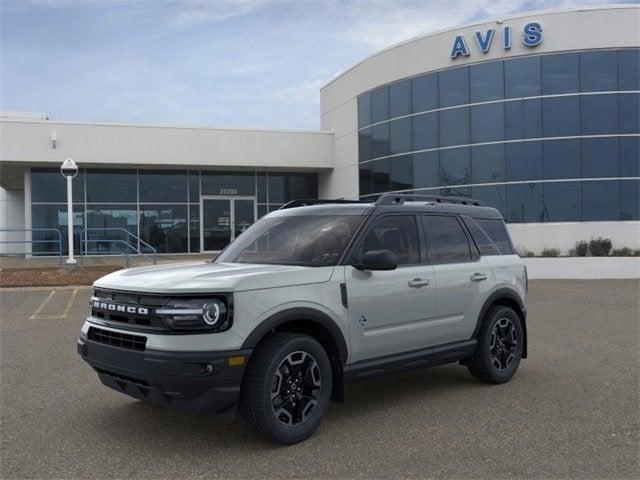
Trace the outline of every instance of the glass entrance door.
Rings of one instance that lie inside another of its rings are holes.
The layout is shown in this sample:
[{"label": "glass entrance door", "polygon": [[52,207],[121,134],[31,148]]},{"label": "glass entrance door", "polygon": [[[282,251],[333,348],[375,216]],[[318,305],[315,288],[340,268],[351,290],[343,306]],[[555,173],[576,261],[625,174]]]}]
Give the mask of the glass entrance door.
[{"label": "glass entrance door", "polygon": [[251,197],[235,197],[203,196],[201,200],[201,243],[203,252],[218,251],[223,249],[247,228],[255,222],[255,199]]}]

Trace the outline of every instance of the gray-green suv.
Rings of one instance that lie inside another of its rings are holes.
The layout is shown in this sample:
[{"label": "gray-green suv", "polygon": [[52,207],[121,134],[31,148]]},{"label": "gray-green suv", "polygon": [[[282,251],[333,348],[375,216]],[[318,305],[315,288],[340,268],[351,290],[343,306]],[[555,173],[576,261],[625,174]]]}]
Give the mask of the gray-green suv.
[{"label": "gray-green suv", "polygon": [[237,405],[250,427],[271,441],[287,444],[303,441],[315,431],[332,401],[342,401],[346,382],[404,369],[460,362],[478,379],[492,383],[507,382],[527,353],[525,296],[527,288],[526,268],[514,251],[500,213],[473,200],[409,195],[383,195],[374,203],[315,201],[296,201],[260,219],[211,262],[194,262],[120,270],[96,281],[89,314],[78,341],[78,352],[94,368],[103,384],[141,400],[233,420]]}]

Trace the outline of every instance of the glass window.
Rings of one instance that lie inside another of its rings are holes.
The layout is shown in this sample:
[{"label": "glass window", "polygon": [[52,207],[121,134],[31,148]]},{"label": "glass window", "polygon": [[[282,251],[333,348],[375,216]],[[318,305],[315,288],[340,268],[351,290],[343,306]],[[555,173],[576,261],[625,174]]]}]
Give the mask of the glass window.
[{"label": "glass window", "polygon": [[[34,203],[42,202],[47,203],[67,203],[66,178],[62,176],[59,169],[41,169],[33,168],[31,171],[31,201]],[[84,203],[84,171],[81,168],[72,181],[73,199],[73,203]]]},{"label": "glass window", "polygon": [[510,223],[527,223],[540,222],[544,220],[542,198],[542,184],[536,183],[527,183],[525,184],[516,184],[506,185],[506,220]]},{"label": "glass window", "polygon": [[509,143],[505,145],[505,154],[506,158],[505,163],[507,181],[539,180],[543,178],[542,159],[542,142],[519,142],[517,143]]},{"label": "glass window", "polygon": [[618,90],[617,73],[618,67],[616,51],[592,51],[590,52],[584,52],[580,53],[580,65],[581,91],[585,92],[596,91],[614,91]]},{"label": "glass window", "polygon": [[630,49],[628,50],[622,50],[618,51],[618,72],[619,90],[624,91],[635,91],[640,90],[640,49]]},{"label": "glass window", "polygon": [[580,140],[576,139],[569,139],[565,140],[553,140],[545,141],[543,145],[543,157],[544,179],[580,178],[581,174],[580,155]]},{"label": "glass window", "polygon": [[446,150],[440,151],[440,185],[466,185],[470,183],[469,147]]},{"label": "glass window", "polygon": [[405,265],[418,264],[420,261],[419,253],[420,249],[416,224],[414,216],[407,216],[393,215],[377,220],[373,227],[367,234],[363,242],[362,253],[372,250],[390,250],[397,256],[399,265]]},{"label": "glass window", "polygon": [[404,80],[392,84],[389,88],[390,110],[390,118],[406,115],[411,113],[412,104],[411,99],[411,80]]},{"label": "glass window", "polygon": [[439,123],[440,147],[469,144],[470,137],[469,126],[469,108],[466,107],[449,110],[439,111]]},{"label": "glass window", "polygon": [[257,212],[258,218],[261,218],[268,213],[268,207],[267,205],[259,204],[257,207]]},{"label": "glass window", "polygon": [[119,254],[125,251],[131,253],[137,250],[138,246],[136,240],[125,232],[137,236],[138,230],[138,218],[137,205],[98,205],[94,204],[87,207],[87,235],[86,252],[93,254],[109,254],[114,253]]},{"label": "glass window", "polygon": [[189,205],[189,225],[190,247],[190,253],[200,253],[200,205]]},{"label": "glass window", "polygon": [[[414,189],[423,188],[436,187],[440,186],[439,171],[439,152],[434,151],[415,154],[413,156],[413,179]],[[437,192],[425,192],[428,193],[433,193],[437,194]]]},{"label": "glass window", "polygon": [[372,167],[371,162],[364,164],[359,165],[359,196],[367,195],[373,192],[372,187]]},{"label": "glass window", "polygon": [[619,99],[620,121],[619,133],[640,133],[640,122],[639,118],[640,112],[640,95],[636,94],[620,94],[617,95]]},{"label": "glass window", "polygon": [[391,170],[390,179],[391,183],[390,186],[392,191],[407,190],[413,188],[413,159],[411,155],[405,155],[401,156],[390,158]]},{"label": "glass window", "polygon": [[280,209],[283,205],[284,204],[269,204],[268,209],[269,212],[272,212]]},{"label": "glass window", "polygon": [[375,123],[389,119],[389,91],[387,86],[374,90],[371,94],[371,123]]},{"label": "glass window", "polygon": [[257,201],[260,203],[267,203],[267,172],[259,172],[256,179],[257,197]]},{"label": "glass window", "polygon": [[439,108],[465,104],[469,104],[469,71],[468,67],[462,67],[443,71],[439,73]]},{"label": "glass window", "polygon": [[392,154],[405,153],[411,151],[412,147],[411,134],[412,136],[412,129],[411,118],[403,118],[401,119],[394,120],[389,123],[390,137],[390,153]]},{"label": "glass window", "polygon": [[447,216],[425,215],[423,219],[424,230],[427,240],[429,255],[429,261],[433,264],[461,263],[471,261],[471,252],[469,243],[465,233],[457,218],[452,216]]},{"label": "glass window", "polygon": [[620,204],[619,181],[584,181],[582,187],[582,203],[583,221],[595,221],[620,220]]},{"label": "glass window", "polygon": [[478,143],[494,141],[504,141],[505,133],[504,103],[491,104],[479,105],[471,107],[471,143]]},{"label": "glass window", "polygon": [[498,209],[502,214],[505,210],[505,185],[481,185],[481,186],[472,186],[472,197],[483,202],[487,206]]},{"label": "glass window", "polygon": [[169,205],[157,206],[141,205],[139,230],[141,239],[153,246],[160,253],[184,253],[188,252],[188,246],[189,226],[187,222],[187,205]]},{"label": "glass window", "polygon": [[470,68],[470,97],[471,103],[495,100],[504,98],[504,79],[503,62],[497,61],[472,65]]},{"label": "glass window", "polygon": [[87,202],[92,203],[120,203],[137,202],[137,174],[135,170],[108,170],[87,170],[86,177]]},{"label": "glass window", "polygon": [[371,127],[372,147],[372,158],[375,158],[390,155],[389,130],[389,122],[380,124]]},{"label": "glass window", "polygon": [[624,138],[620,138],[620,173],[621,177],[640,177],[640,137],[632,137]]},{"label": "glass window", "polygon": [[413,137],[413,150],[419,150],[435,148],[439,147],[438,115],[437,111],[432,113],[417,115],[412,117]]},{"label": "glass window", "polygon": [[293,200],[304,199],[314,199],[318,198],[318,182],[316,174],[302,174],[290,173],[286,174],[269,173],[268,179],[269,191],[269,203],[273,203],[282,204]]},{"label": "glass window", "polygon": [[530,99],[526,100],[505,102],[505,125],[506,123],[505,135],[507,140],[533,138],[538,138],[542,137],[542,103],[541,99]]},{"label": "glass window", "polygon": [[463,217],[463,220],[467,227],[471,236],[481,255],[499,255],[501,254],[500,250],[491,239],[477,223],[471,217]]},{"label": "glass window", "polygon": [[620,180],[620,220],[640,220],[640,180]]},{"label": "glass window", "polygon": [[492,219],[474,219],[477,223],[484,231],[499,249],[502,254],[513,254],[513,249],[504,223],[502,220]]},{"label": "glass window", "polygon": [[371,128],[366,128],[358,132],[359,154],[359,162],[365,161],[373,158],[373,144],[371,134]]},{"label": "glass window", "polygon": [[[68,224],[67,205],[51,205],[33,204],[31,208],[32,224],[33,229],[58,229],[61,235],[53,231],[32,232],[32,253],[36,255],[40,254],[49,255],[58,255],[60,247],[59,240],[62,240],[62,255],[68,255],[68,237],[67,232]],[[82,206],[78,205],[74,205],[73,215],[74,235],[74,250],[76,253],[80,252],[79,240],[81,231],[84,227],[84,210]],[[16,248],[12,244],[8,248]]]},{"label": "glass window", "polygon": [[533,96],[537,96],[541,94],[540,77],[540,57],[535,56],[521,58],[508,60],[504,62],[505,76],[505,98],[515,98]]},{"label": "glass window", "polygon": [[382,159],[371,162],[372,168],[372,173],[373,193],[378,193],[390,191],[390,159]]},{"label": "glass window", "polygon": [[588,178],[619,177],[619,151],[618,138],[586,138],[582,140],[582,176]]},{"label": "glass window", "polygon": [[495,145],[488,145],[471,147],[471,183],[475,184],[480,183],[493,183],[505,181],[505,144],[497,144]]},{"label": "glass window", "polygon": [[189,171],[189,201],[193,203],[199,203],[200,199],[200,175],[198,171]]},{"label": "glass window", "polygon": [[412,86],[412,110],[414,113],[437,109],[438,107],[438,76],[434,73],[414,78],[411,80]]},{"label": "glass window", "polygon": [[548,137],[571,136],[576,136],[580,135],[580,98],[576,96],[565,97],[543,98],[543,136]]},{"label": "glass window", "polygon": [[542,81],[542,93],[545,95],[569,93],[579,92],[579,53],[568,54],[546,55],[541,57]]},{"label": "glass window", "polygon": [[202,195],[255,195],[255,173],[237,173],[215,172],[202,172]]},{"label": "glass window", "polygon": [[586,95],[581,97],[581,126],[583,135],[606,134],[611,134],[618,133],[618,100],[617,95]]},{"label": "glass window", "polygon": [[188,201],[188,181],[187,172],[179,171],[144,171],[139,171],[140,191],[140,202],[163,203],[179,202],[180,203]]},{"label": "glass window", "polygon": [[554,222],[573,221],[580,221],[581,217],[581,182],[576,181],[572,182],[548,182],[543,185],[544,197],[544,221]]},{"label": "glass window", "polygon": [[371,98],[369,93],[361,95],[358,99],[358,127],[360,128],[371,124]]}]

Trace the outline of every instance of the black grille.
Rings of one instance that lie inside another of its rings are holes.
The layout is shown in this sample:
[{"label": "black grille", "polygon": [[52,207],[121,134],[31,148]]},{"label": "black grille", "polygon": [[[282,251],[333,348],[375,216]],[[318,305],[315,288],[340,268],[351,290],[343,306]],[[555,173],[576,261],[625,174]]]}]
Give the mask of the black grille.
[{"label": "black grille", "polygon": [[90,327],[88,333],[88,339],[100,343],[117,347],[135,350],[144,351],[146,347],[146,337],[142,336],[126,334],[123,333],[100,329],[95,327]]},{"label": "black grille", "polygon": [[[161,307],[166,302],[166,298],[147,295],[138,295],[129,293],[117,292],[96,289],[91,300],[91,315],[96,318],[110,322],[114,322],[118,324],[126,324],[136,329],[152,331],[168,331],[161,317],[154,314],[156,308]],[[106,302],[106,305],[118,305],[122,307],[144,307],[146,307],[148,313],[142,314],[138,312],[116,311],[94,306],[94,300],[101,303]]]}]

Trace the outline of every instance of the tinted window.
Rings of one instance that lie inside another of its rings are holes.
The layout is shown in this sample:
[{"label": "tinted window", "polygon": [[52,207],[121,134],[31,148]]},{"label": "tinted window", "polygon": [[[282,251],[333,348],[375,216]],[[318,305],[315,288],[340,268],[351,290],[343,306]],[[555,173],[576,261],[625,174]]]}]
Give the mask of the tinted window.
[{"label": "tinted window", "polygon": [[622,180],[620,183],[620,220],[640,220],[640,180]]},{"label": "tinted window", "polygon": [[472,187],[472,191],[471,196],[485,203],[487,206],[498,209],[500,212],[504,212],[505,202],[505,185],[477,185]]},{"label": "tinted window", "polygon": [[371,124],[371,99],[369,94],[363,94],[358,99],[358,126],[361,127]]},{"label": "tinted window", "polygon": [[632,49],[630,50],[620,50],[618,53],[618,70],[619,90],[623,91],[640,90],[640,49]]},{"label": "tinted window", "polygon": [[464,218],[464,221],[481,255],[500,255],[501,253],[499,249],[479,225],[478,226],[472,218]]},{"label": "tinted window", "polygon": [[499,141],[504,140],[505,132],[504,103],[491,104],[479,105],[471,107],[471,143],[477,143],[493,141]]},{"label": "tinted window", "polygon": [[440,151],[440,185],[465,185],[470,183],[469,147]]},{"label": "tinted window", "polygon": [[257,199],[258,203],[267,203],[267,183],[268,185],[267,178],[267,173],[263,172],[257,174],[256,182],[257,194]]},{"label": "tinted window", "polygon": [[629,138],[620,138],[620,173],[622,177],[640,177],[640,138],[636,137],[631,137]]},{"label": "tinted window", "polygon": [[171,171],[158,172],[140,171],[140,202],[166,203],[175,202],[188,202],[188,183],[187,172]]},{"label": "tinted window", "polygon": [[389,134],[389,123],[383,123],[371,127],[372,143],[372,158],[378,158],[376,157],[386,156],[390,154]]},{"label": "tinted window", "polygon": [[364,164],[360,165],[359,170],[359,196],[367,195],[372,193],[372,163],[371,162]]},{"label": "tinted window", "polygon": [[536,183],[528,183],[526,184],[520,184],[506,185],[506,213],[505,217],[508,223],[524,223],[539,222],[543,221],[542,184]]},{"label": "tinted window", "polygon": [[542,137],[542,103],[541,99],[526,100],[506,102],[504,106],[505,110],[505,135],[507,140],[515,139],[538,138]]},{"label": "tinted window", "polygon": [[570,136],[575,136],[580,135],[580,98],[576,96],[567,97],[543,98],[543,134],[545,137]]},{"label": "tinted window", "polygon": [[[31,228],[36,229],[42,228],[51,229],[58,229],[62,235],[52,231],[32,232],[32,240],[36,241],[32,244],[32,252],[35,254],[49,254],[53,253],[58,254],[60,247],[59,241],[62,240],[62,254],[66,255],[68,251],[68,239],[67,230],[68,226],[67,205],[53,205],[33,204],[31,208],[32,226]],[[74,205],[73,215],[74,235],[74,248],[76,253],[80,252],[79,247],[80,232],[84,225],[84,210],[82,206],[78,205]],[[9,244],[7,248],[9,252],[15,252],[19,251],[15,245]],[[20,244],[16,246],[20,248]]]},{"label": "tinted window", "polygon": [[198,171],[189,171],[189,201],[193,203],[199,203],[200,199],[200,176]]},{"label": "tinted window", "polygon": [[389,123],[390,139],[390,154],[404,153],[410,151],[412,147],[411,137],[412,131],[411,118],[403,118],[394,120]]},{"label": "tinted window", "polygon": [[377,250],[384,249],[392,251],[398,258],[398,265],[407,265],[419,263],[419,244],[416,224],[414,216],[389,216],[376,221],[373,227],[367,234],[364,240],[362,248],[362,253],[372,250]]},{"label": "tinted window", "polygon": [[410,114],[412,106],[411,101],[411,83],[409,79],[392,84],[389,88],[390,112],[390,118]]},{"label": "tinted window", "polygon": [[269,203],[274,203],[281,204],[298,199],[314,199],[318,197],[318,183],[316,174],[283,174],[269,173],[268,178],[268,187]]},{"label": "tinted window", "polygon": [[389,119],[389,92],[388,87],[383,87],[376,90],[371,93],[371,122],[374,123]]},{"label": "tinted window", "polygon": [[582,92],[595,91],[613,91],[617,90],[617,72],[618,68],[617,59],[617,52],[609,51],[599,52],[584,52],[580,54],[581,88]]},{"label": "tinted window", "polygon": [[390,159],[385,159],[377,160],[372,162],[372,175],[373,193],[385,192],[390,190]]},{"label": "tinted window", "polygon": [[579,54],[567,54],[549,55],[543,56],[541,60],[542,76],[542,91],[544,95],[579,92]]},{"label": "tinted window", "polygon": [[619,133],[636,133],[640,132],[640,95],[636,94],[617,94],[619,101],[620,120]]},{"label": "tinted window", "polygon": [[477,223],[489,237],[498,248],[502,254],[512,254],[513,250],[503,221],[496,219],[474,219]]},{"label": "tinted window", "polygon": [[[32,197],[31,201],[35,203],[39,202],[52,203],[67,203],[66,177],[65,179],[58,169],[31,169],[31,192]],[[73,202],[84,203],[84,173],[81,169],[72,181],[73,193]]]},{"label": "tinted window", "polygon": [[189,225],[187,221],[187,205],[181,205],[147,206],[143,205],[140,212],[140,221],[139,226],[140,236],[143,240],[151,245],[160,253],[184,253],[188,252],[188,247]]},{"label": "tinted window", "polygon": [[580,163],[580,140],[576,139],[569,139],[567,140],[550,140],[543,143],[544,155],[543,153],[544,179],[576,178],[580,177],[581,168]]},{"label": "tinted window", "polygon": [[401,156],[390,158],[391,169],[390,182],[390,187],[392,191],[404,190],[412,189],[413,175],[412,169],[413,159],[411,155],[403,155]]},{"label": "tinted window", "polygon": [[471,259],[471,252],[467,237],[462,227],[456,217],[440,216],[429,216],[423,216],[425,233],[428,240],[428,247],[430,263],[436,264],[469,262]]},{"label": "tinted window", "polygon": [[371,132],[371,128],[366,128],[358,132],[359,154],[358,158],[360,162],[368,160],[372,158],[373,148],[372,143]]},{"label": "tinted window", "polygon": [[542,142],[520,142],[516,143],[509,143],[505,145],[505,153],[506,157],[505,164],[507,181],[516,181],[542,179],[543,175],[542,166]]},{"label": "tinted window", "polygon": [[116,203],[137,202],[137,175],[136,171],[100,170],[87,170],[86,176],[87,202],[94,203]]},{"label": "tinted window", "polygon": [[590,138],[588,139],[582,139],[582,176],[594,178],[601,177],[619,177],[619,151],[618,138]]},{"label": "tinted window", "polygon": [[254,195],[255,191],[255,176],[252,172],[247,174],[241,173],[205,172],[202,172],[202,193],[205,195]]},{"label": "tinted window", "polygon": [[593,221],[616,220],[620,220],[620,206],[619,181],[588,181],[583,183],[582,188],[582,203],[583,221]]},{"label": "tinted window", "polygon": [[469,71],[468,67],[463,67],[444,71],[439,73],[439,108],[465,104],[469,103]]},{"label": "tinted window", "polygon": [[189,225],[190,247],[190,252],[193,253],[200,252],[200,205],[189,205]]},{"label": "tinted window", "polygon": [[476,146],[471,148],[471,183],[475,184],[480,183],[493,183],[505,181],[505,144],[497,144],[495,145],[490,145]]},{"label": "tinted window", "polygon": [[510,98],[534,96],[540,95],[541,90],[540,81],[540,57],[530,57],[505,61],[505,97]]},{"label": "tinted window", "polygon": [[432,112],[434,113],[423,114],[412,117],[413,137],[413,150],[418,150],[436,148],[439,146],[438,117],[438,112]]},{"label": "tinted window", "polygon": [[500,99],[504,97],[504,83],[503,62],[492,62],[470,66],[470,93],[471,103],[495,100]]},{"label": "tinted window", "polygon": [[[618,100],[617,95],[586,95],[581,98],[581,126],[583,135],[606,134],[613,134],[618,132]],[[640,105],[636,104],[636,110]]]},{"label": "tinted window", "polygon": [[437,74],[431,74],[418,77],[412,79],[412,110],[414,113],[437,109],[438,107],[438,78]]},{"label": "tinted window", "polygon": [[469,107],[464,107],[439,112],[439,121],[440,147],[468,144],[470,139],[469,124]]},{"label": "tinted window", "polygon": [[580,221],[581,217],[581,182],[551,182],[543,184],[544,198],[544,214],[543,221],[551,222],[574,221]]},{"label": "tinted window", "polygon": [[413,154],[413,180],[414,188],[421,188],[436,187],[440,185],[439,180],[439,153],[438,151]]}]

